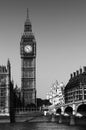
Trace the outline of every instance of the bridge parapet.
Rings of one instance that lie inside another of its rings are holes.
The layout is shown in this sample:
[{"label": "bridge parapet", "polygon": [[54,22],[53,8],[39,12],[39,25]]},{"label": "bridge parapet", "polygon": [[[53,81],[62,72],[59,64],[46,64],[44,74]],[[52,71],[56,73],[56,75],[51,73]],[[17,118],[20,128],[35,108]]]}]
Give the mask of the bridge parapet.
[{"label": "bridge parapet", "polygon": [[84,104],[85,106],[86,104],[86,100],[79,100],[81,101],[71,102],[73,103],[61,104],[55,105],[56,112],[58,109],[61,109],[61,114],[64,115],[65,114],[65,110],[68,108],[71,108],[72,112],[73,115],[77,115],[77,111],[80,106]]}]

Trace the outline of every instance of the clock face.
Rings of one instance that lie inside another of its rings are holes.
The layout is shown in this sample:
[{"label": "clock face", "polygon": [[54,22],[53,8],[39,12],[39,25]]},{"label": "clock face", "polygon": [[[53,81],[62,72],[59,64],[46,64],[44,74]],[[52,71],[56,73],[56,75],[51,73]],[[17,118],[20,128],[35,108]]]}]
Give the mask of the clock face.
[{"label": "clock face", "polygon": [[26,45],[24,49],[26,53],[28,53],[32,52],[32,46],[30,45]]}]

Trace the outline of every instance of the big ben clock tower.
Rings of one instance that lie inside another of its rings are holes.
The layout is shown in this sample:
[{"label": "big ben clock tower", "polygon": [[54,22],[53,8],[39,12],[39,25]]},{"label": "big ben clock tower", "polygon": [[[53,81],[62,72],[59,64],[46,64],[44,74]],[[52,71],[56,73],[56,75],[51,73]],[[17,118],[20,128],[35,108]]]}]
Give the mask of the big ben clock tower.
[{"label": "big ben clock tower", "polygon": [[27,10],[27,16],[24,26],[24,32],[21,38],[20,47],[21,63],[21,83],[22,95],[25,107],[26,106],[31,103],[36,104],[36,43],[35,38],[32,32],[32,27],[28,14],[28,8]]}]

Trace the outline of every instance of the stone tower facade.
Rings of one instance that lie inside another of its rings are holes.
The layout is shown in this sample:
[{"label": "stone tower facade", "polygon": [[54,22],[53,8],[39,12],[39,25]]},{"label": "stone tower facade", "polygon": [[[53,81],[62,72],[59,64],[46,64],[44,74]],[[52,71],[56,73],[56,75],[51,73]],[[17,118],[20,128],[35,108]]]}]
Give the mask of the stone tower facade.
[{"label": "stone tower facade", "polygon": [[35,104],[36,104],[36,43],[34,35],[32,32],[32,26],[29,18],[28,11],[27,9],[27,16],[24,26],[24,32],[21,38],[20,47],[21,63],[21,82],[22,94],[24,105],[27,106],[27,105],[32,103]]},{"label": "stone tower facade", "polygon": [[10,93],[10,88],[11,74],[11,69],[10,62],[8,59],[7,66],[8,67],[4,66],[0,66],[0,114],[5,115],[9,115],[9,109],[10,105],[9,107],[10,103],[9,99]]}]

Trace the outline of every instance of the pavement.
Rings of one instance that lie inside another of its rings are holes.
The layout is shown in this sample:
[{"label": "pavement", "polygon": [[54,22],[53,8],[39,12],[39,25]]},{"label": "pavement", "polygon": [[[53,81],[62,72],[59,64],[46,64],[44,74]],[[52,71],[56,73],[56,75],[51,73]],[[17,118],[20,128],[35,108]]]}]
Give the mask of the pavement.
[{"label": "pavement", "polygon": [[[18,114],[18,112],[15,116],[15,121],[18,122],[24,122],[28,121],[28,122],[32,120],[35,121],[37,117],[42,116],[44,114],[41,112],[36,112],[32,111],[34,112],[21,113]],[[8,116],[0,116],[0,123],[10,123],[10,117]]]},{"label": "pavement", "polygon": [[27,122],[47,122],[48,120],[49,119],[43,116],[39,116],[41,117],[35,117],[30,120],[27,120]]},{"label": "pavement", "polygon": [[55,122],[56,121],[54,117],[53,119],[51,116],[39,116],[35,117],[30,120],[26,120],[26,122]]}]

